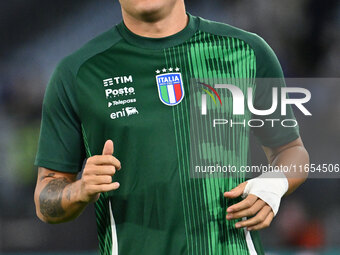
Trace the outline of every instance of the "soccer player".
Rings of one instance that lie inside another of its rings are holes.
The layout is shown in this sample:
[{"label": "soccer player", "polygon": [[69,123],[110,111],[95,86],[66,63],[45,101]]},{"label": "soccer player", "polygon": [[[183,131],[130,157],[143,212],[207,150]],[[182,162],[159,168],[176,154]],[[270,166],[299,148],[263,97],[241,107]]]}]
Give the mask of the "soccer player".
[{"label": "soccer player", "polygon": [[[205,20],[186,13],[184,0],[120,0],[123,22],[91,41],[61,62],[56,69],[47,88],[44,100],[40,140],[35,164],[39,166],[35,197],[37,215],[43,222],[58,223],[72,220],[79,216],[89,203],[95,202],[100,254],[104,255],[113,254],[133,255],[226,254],[264,254],[256,230],[268,227],[277,212],[281,197],[292,192],[306,180],[306,174],[292,178],[292,173],[278,173],[272,178],[255,178],[246,182],[244,178],[192,178],[189,172],[190,164],[190,98],[190,79],[220,78],[283,78],[281,67],[271,48],[258,36],[230,26]],[[263,146],[269,162],[274,166],[297,164],[306,165],[309,160],[297,129],[278,126],[252,130]],[[250,128],[239,126],[228,129],[227,135],[228,148],[224,148],[225,156],[221,163],[241,166],[247,165]],[[269,109],[271,102],[271,90],[258,85],[254,103],[258,109]],[[287,113],[288,119],[295,119],[289,107]],[[76,178],[78,172],[83,170],[80,180]]]}]

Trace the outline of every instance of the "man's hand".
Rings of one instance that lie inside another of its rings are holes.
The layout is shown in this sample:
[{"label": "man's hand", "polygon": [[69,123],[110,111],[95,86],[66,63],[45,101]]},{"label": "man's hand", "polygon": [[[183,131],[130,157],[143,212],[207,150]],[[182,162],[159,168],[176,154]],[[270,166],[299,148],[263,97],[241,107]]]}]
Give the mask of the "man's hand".
[{"label": "man's hand", "polygon": [[82,177],[80,181],[79,201],[87,203],[97,201],[100,195],[100,193],[118,189],[120,185],[117,181],[112,183],[112,177],[116,172],[116,170],[120,170],[121,166],[121,162],[112,155],[114,151],[113,144],[112,140],[108,140],[105,144],[103,150],[102,155],[98,155],[88,158],[83,173]]},{"label": "man's hand", "polygon": [[60,172],[45,168],[39,167],[38,175],[34,198],[35,202],[37,215],[42,221],[50,223],[59,223],[69,221],[79,216],[84,209],[89,203],[97,200],[102,192],[106,192],[120,188],[117,182],[112,183],[112,177],[121,167],[119,160],[112,156],[113,152],[113,142],[109,139],[105,144],[101,155],[90,157],[87,161],[82,176],[81,180],[76,180],[77,173],[70,173]]},{"label": "man's hand", "polygon": [[[240,221],[235,224],[235,228],[247,227],[247,230],[257,230],[269,227],[274,217],[274,214],[271,208],[267,203],[260,199],[255,195],[249,194],[244,200],[227,208],[227,220],[231,220],[254,216],[250,219]],[[239,185],[233,189],[228,192],[224,192],[224,197],[232,199],[236,198],[242,195],[246,186],[247,182],[244,182]]]},{"label": "man's hand", "polygon": [[[226,218],[229,220],[236,219],[240,219],[246,217],[251,217],[253,218],[243,220],[235,224],[236,228],[246,227],[249,230],[257,230],[265,228],[269,226],[278,210],[280,202],[282,196],[292,193],[297,188],[306,180],[308,173],[305,172],[297,173],[291,168],[293,172],[277,173],[268,172],[261,175],[261,176],[265,175],[270,178],[262,178],[262,180],[251,179],[249,182],[244,182],[228,192],[224,192],[224,197],[232,199],[236,198],[244,194],[248,196],[245,199],[238,203],[227,208],[227,214]],[[263,147],[269,163],[274,166],[281,166],[304,165],[309,164],[309,156],[302,142],[301,137],[291,142],[281,146],[273,148],[267,147]],[[246,186],[247,186],[247,190],[245,191]]]}]

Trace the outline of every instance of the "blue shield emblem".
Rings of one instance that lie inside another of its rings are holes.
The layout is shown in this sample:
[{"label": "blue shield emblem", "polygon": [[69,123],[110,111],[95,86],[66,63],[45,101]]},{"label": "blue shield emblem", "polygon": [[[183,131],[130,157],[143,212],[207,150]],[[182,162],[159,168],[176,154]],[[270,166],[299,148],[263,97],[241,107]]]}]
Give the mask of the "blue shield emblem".
[{"label": "blue shield emblem", "polygon": [[172,106],[176,105],[180,103],[184,97],[184,91],[181,73],[168,73],[164,74],[156,75],[156,79],[158,88],[159,97],[160,99],[165,105]]}]

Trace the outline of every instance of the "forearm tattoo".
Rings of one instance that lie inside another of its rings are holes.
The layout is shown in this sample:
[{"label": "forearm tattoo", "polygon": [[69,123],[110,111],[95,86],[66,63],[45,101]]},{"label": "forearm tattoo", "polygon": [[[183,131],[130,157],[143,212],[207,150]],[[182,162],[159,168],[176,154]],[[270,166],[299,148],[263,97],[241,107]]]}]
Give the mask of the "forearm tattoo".
[{"label": "forearm tattoo", "polygon": [[65,178],[57,178],[48,182],[48,183],[45,187],[41,192],[39,197],[40,205],[40,211],[43,216],[48,217],[59,217],[64,215],[65,213],[64,209],[62,207],[62,202],[63,192],[65,188],[69,183],[70,185],[70,181]]}]

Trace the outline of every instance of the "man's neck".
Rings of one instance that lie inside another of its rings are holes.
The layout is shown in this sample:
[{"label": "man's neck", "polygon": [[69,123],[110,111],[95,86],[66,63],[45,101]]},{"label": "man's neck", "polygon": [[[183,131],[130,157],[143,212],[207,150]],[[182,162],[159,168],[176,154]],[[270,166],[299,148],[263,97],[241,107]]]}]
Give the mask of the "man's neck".
[{"label": "man's neck", "polygon": [[179,32],[185,28],[188,22],[188,17],[185,10],[184,3],[183,5],[177,4],[170,12],[163,14],[159,14],[157,19],[146,20],[142,18],[137,18],[132,16],[123,10],[122,11],[123,19],[126,26],[129,30],[136,34],[140,36],[154,38],[160,38],[170,36],[175,34]]}]

